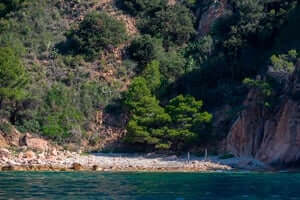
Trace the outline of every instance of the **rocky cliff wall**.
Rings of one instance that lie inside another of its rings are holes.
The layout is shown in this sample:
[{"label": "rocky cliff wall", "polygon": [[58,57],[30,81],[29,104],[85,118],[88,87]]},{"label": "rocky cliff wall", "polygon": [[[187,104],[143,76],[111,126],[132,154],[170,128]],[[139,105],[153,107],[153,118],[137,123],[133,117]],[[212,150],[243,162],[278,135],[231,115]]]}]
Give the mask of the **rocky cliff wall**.
[{"label": "rocky cliff wall", "polygon": [[271,165],[276,166],[300,166],[300,99],[298,98],[300,93],[300,63],[298,62],[295,72],[290,76],[283,91],[278,95],[280,99],[279,103],[273,111],[268,111],[260,104],[261,100],[256,90],[251,90],[244,102],[245,109],[239,116],[233,125],[227,137],[227,150],[240,157],[252,157]]}]

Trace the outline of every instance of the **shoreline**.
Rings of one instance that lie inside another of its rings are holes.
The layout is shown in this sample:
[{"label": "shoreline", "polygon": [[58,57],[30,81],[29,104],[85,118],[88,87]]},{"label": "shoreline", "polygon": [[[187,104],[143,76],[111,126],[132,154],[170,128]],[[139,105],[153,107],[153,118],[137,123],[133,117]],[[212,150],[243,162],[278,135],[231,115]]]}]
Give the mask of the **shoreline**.
[{"label": "shoreline", "polygon": [[212,156],[205,159],[203,157],[191,156],[190,161],[188,161],[186,156],[182,156],[170,155],[172,156],[153,154],[119,154],[107,153],[81,154],[76,152],[64,151],[66,150],[47,153],[37,153],[30,151],[16,153],[12,153],[5,149],[6,156],[3,156],[3,148],[2,150],[2,157],[0,157],[0,171],[85,171],[120,172],[214,172],[223,171],[246,170],[255,171],[267,169],[264,165],[255,160],[247,158],[237,158],[221,159],[217,156]]}]

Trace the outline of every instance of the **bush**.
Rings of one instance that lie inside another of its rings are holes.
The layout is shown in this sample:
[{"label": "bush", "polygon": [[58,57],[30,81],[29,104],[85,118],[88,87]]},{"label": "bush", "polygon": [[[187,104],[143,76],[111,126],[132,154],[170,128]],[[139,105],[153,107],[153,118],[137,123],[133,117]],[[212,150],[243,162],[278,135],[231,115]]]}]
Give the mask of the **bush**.
[{"label": "bush", "polygon": [[28,76],[21,62],[19,57],[12,49],[8,48],[0,48],[0,110],[1,108],[1,102],[5,99],[20,100],[24,98],[26,96],[25,87],[28,81]]},{"label": "bush", "polygon": [[166,81],[167,83],[171,83],[175,81],[176,81],[176,79],[183,75],[186,71],[185,67],[186,63],[186,61],[182,53],[177,50],[173,49],[172,49],[158,56],[160,57],[156,58],[160,61],[160,71],[163,77]]},{"label": "bush", "polygon": [[144,70],[145,66],[154,60],[158,61],[160,65],[159,69],[164,79],[168,82],[172,82],[185,72],[185,64],[186,64],[184,56],[179,52],[175,49],[170,49],[167,51],[163,48],[162,44],[162,40],[155,38],[153,38],[149,35],[144,35],[138,38],[133,41],[128,50],[130,57],[138,62],[139,62],[139,71]]},{"label": "bush", "polygon": [[166,7],[168,2],[167,0],[123,0],[121,3],[122,9],[123,9],[129,13],[134,16],[139,15],[150,15],[155,12],[160,10]]},{"label": "bush", "polygon": [[5,134],[10,134],[12,132],[12,128],[11,124],[7,123],[9,122],[2,121],[1,123],[0,121],[0,131],[4,133]]},{"label": "bush", "polygon": [[291,50],[287,53],[289,54],[273,55],[272,55],[270,59],[271,60],[272,68],[275,70],[273,71],[282,72],[291,73],[293,72],[295,68],[295,64],[297,60],[298,54],[296,50]]},{"label": "bush", "polygon": [[84,54],[87,58],[91,59],[98,55],[98,53],[104,50],[109,50],[116,47],[125,41],[127,37],[126,28],[124,23],[110,16],[104,12],[96,13],[98,12],[92,12],[85,17],[83,21],[79,24],[79,28],[71,30],[67,35],[69,41],[70,41],[72,49],[76,49],[76,53]]},{"label": "bush", "polygon": [[135,60],[138,61],[141,66],[144,66],[153,60],[157,59],[159,55],[164,54],[164,50],[162,46],[162,40],[156,38],[152,38],[151,36],[146,34],[133,40],[128,50],[130,57]]},{"label": "bush", "polygon": [[41,109],[39,113],[41,120],[41,127],[43,134],[53,139],[61,141],[71,136],[71,130],[80,127],[82,122],[84,119],[83,113],[81,111],[78,106],[77,98],[74,91],[60,84],[52,86],[49,90],[46,95],[45,100],[46,105]]},{"label": "bush", "polygon": [[0,17],[2,17],[6,15],[8,13],[18,8],[25,0],[2,0],[2,2],[0,2]]},{"label": "bush", "polygon": [[156,12],[152,18],[146,18],[140,21],[139,26],[143,33],[147,33],[159,38],[163,38],[166,46],[169,46],[170,42],[174,43],[178,45],[181,45],[189,40],[196,32],[194,28],[194,17],[191,13],[189,9],[182,5],[178,4],[168,7],[160,11]]}]

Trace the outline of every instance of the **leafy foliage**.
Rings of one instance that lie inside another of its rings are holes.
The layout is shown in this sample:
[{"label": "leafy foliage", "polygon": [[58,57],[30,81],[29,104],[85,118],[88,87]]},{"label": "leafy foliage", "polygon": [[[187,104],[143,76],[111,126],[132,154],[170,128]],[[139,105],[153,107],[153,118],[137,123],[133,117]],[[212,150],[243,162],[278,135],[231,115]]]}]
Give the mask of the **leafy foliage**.
[{"label": "leafy foliage", "polygon": [[158,59],[159,55],[164,54],[164,50],[162,46],[162,40],[156,38],[152,38],[151,36],[146,34],[133,40],[128,50],[130,57],[135,60],[138,61],[141,66],[144,66],[153,60]]},{"label": "leafy foliage", "polygon": [[123,9],[127,11],[132,15],[136,16],[137,15],[150,15],[153,13],[166,7],[168,2],[166,1],[168,0],[125,0],[121,2]]},{"label": "leafy foliage", "polygon": [[129,143],[137,144],[146,144],[158,149],[168,149],[181,150],[188,141],[190,142],[199,136],[203,139],[210,135],[204,132],[207,131],[207,125],[212,120],[212,115],[206,112],[200,112],[203,105],[202,101],[197,101],[191,96],[184,97],[181,95],[171,100],[169,104],[165,108],[159,105],[159,102],[151,92],[158,87],[160,83],[158,66],[160,65],[157,61],[153,61],[147,66],[142,74],[143,77],[135,78],[130,86],[124,102],[130,108],[131,117],[127,127],[128,132],[125,141]]},{"label": "leafy foliage", "polygon": [[2,0],[0,3],[0,17],[2,17],[6,15],[8,13],[16,9],[20,6],[20,4],[24,2],[26,0]]},{"label": "leafy foliage", "polygon": [[181,45],[191,39],[195,33],[194,24],[194,16],[190,13],[189,9],[182,5],[176,4],[175,6],[170,6],[165,9],[155,12],[154,17],[148,18],[144,18],[140,23],[140,27],[143,33],[147,33],[160,38],[163,38],[165,44],[169,45],[168,43],[172,42],[176,44]]},{"label": "leafy foliage", "polygon": [[184,145],[189,142],[190,143],[195,139],[199,138],[205,140],[209,138],[209,134],[208,125],[212,119],[212,115],[207,112],[202,112],[201,110],[203,105],[203,101],[197,101],[194,97],[188,96],[184,97],[183,95],[179,95],[170,101],[166,108],[168,113],[172,119],[172,123],[168,131],[168,135],[173,144],[177,146],[175,147],[177,148]]},{"label": "leafy foliage", "polygon": [[249,88],[253,88],[258,90],[263,100],[262,101],[264,102],[259,102],[257,103],[262,103],[265,107],[269,108],[273,105],[271,105],[272,101],[272,96],[274,95],[274,91],[271,84],[269,82],[262,80],[254,80],[249,78],[245,78],[247,79],[244,79],[243,84],[244,84]]},{"label": "leafy foliage", "polygon": [[273,69],[278,72],[285,72],[290,73],[294,71],[296,61],[297,61],[298,54],[296,50],[291,50],[287,53],[289,54],[274,55],[270,58]]},{"label": "leafy foliage", "polygon": [[84,54],[89,58],[93,58],[100,52],[104,50],[108,50],[112,48],[116,47],[125,41],[127,37],[126,30],[124,23],[115,19],[104,12],[96,13],[98,12],[93,12],[88,14],[80,24],[78,29],[73,29],[67,36],[71,42],[71,43],[74,48],[79,53]]},{"label": "leafy foliage", "polygon": [[1,101],[8,98],[8,99],[19,100],[23,99],[26,95],[25,90],[26,84],[28,81],[28,77],[22,64],[19,57],[16,54],[12,49],[6,47],[4,48],[0,48],[0,95]]}]

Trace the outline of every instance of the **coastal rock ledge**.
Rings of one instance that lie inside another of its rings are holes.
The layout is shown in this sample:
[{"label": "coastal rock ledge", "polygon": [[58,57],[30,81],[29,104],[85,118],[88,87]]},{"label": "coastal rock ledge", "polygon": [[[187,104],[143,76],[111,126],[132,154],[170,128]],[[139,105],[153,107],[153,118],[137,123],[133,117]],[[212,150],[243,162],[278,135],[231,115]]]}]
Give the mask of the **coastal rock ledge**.
[{"label": "coastal rock ledge", "polygon": [[268,110],[261,104],[262,100],[258,91],[254,89],[250,91],[244,103],[245,108],[241,113],[233,125],[227,137],[227,150],[231,152],[236,156],[241,157],[251,157],[261,161],[272,166],[281,167],[300,167],[300,93],[300,63],[298,62],[294,73],[290,75],[284,84],[281,95],[277,95],[278,102],[272,112]]}]

